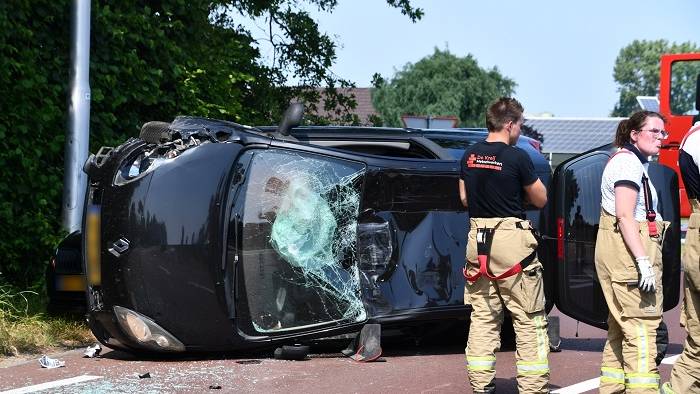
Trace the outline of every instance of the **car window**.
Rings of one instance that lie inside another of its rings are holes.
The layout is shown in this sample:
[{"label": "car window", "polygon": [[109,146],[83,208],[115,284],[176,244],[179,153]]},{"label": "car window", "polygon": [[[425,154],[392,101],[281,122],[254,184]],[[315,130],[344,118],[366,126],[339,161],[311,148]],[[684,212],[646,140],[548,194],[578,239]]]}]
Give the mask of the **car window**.
[{"label": "car window", "polygon": [[367,317],[360,297],[359,270],[354,264],[357,219],[361,197],[361,186],[365,171],[362,164],[317,155],[277,149],[255,151],[247,171],[243,194],[241,258],[247,304],[250,316],[252,334],[281,332],[336,321],[359,322]]},{"label": "car window", "polygon": [[466,138],[466,137],[435,135],[426,134],[425,137],[432,141],[446,150],[453,158],[458,160],[462,158],[465,149],[479,141],[483,140],[486,136],[479,136]]}]

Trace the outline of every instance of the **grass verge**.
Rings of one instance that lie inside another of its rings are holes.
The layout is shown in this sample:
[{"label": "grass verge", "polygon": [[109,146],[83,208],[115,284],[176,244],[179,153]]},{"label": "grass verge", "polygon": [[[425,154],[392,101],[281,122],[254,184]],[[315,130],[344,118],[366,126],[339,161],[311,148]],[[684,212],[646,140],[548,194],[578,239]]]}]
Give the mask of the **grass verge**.
[{"label": "grass verge", "polygon": [[0,357],[40,353],[52,350],[79,347],[93,344],[95,340],[85,322],[78,316],[50,316],[43,312],[45,308],[45,299],[36,292],[32,291],[18,291],[7,285],[0,285]]}]

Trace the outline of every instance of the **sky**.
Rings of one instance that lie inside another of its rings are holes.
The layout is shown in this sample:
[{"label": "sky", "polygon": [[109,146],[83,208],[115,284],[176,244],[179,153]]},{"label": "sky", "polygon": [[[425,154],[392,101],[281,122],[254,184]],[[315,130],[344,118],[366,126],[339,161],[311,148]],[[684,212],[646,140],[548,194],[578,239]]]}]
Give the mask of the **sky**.
[{"label": "sky", "polygon": [[321,30],[334,37],[339,46],[336,63],[332,70],[338,76],[356,83],[358,87],[369,87],[374,73],[390,78],[405,66],[433,53],[435,47],[446,49],[458,56],[472,54],[483,68],[497,67],[500,72],[517,83],[515,96],[522,102],[528,114],[551,113],[558,117],[607,117],[619,98],[613,76],[613,67],[619,51],[636,39],[656,40],[663,39],[677,43],[690,41],[700,45],[700,0],[672,0],[662,1],[640,0],[591,0],[574,2],[558,0],[500,0],[496,1],[448,0],[412,0],[412,4],[423,9],[425,14],[421,20],[415,23],[382,0],[338,0],[338,6],[330,13],[309,10],[316,16]]}]

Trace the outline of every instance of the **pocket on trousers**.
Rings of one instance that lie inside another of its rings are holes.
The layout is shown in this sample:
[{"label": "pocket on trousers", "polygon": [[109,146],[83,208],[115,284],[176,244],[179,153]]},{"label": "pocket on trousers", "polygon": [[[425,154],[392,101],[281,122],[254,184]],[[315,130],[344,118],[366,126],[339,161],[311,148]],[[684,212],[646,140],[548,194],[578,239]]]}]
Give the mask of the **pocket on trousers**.
[{"label": "pocket on trousers", "polygon": [[528,257],[537,249],[538,243],[531,230],[527,229],[508,228],[504,229],[499,228],[495,232],[491,251],[489,267],[491,271],[494,275],[499,275],[522,261]]},{"label": "pocket on trousers", "polygon": [[522,271],[521,282],[523,305],[522,304],[523,310],[527,313],[532,313],[544,310],[545,306],[545,299],[542,272],[542,268],[539,264],[533,267],[529,267]]},{"label": "pocket on trousers", "polygon": [[613,294],[616,302],[615,304],[620,308],[620,313],[622,317],[634,317],[638,318],[651,317],[660,317],[662,306],[658,301],[657,292],[663,291],[657,283],[658,287],[655,292],[642,292],[638,287],[636,282],[624,281],[613,281],[612,283]]}]

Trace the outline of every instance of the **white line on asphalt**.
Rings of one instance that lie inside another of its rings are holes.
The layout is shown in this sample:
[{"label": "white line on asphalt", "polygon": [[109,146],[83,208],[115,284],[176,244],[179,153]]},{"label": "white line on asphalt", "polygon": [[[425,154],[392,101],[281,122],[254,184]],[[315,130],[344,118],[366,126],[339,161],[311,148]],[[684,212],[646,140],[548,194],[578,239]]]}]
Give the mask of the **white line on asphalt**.
[{"label": "white line on asphalt", "polygon": [[[600,382],[598,378],[594,378],[569,386],[568,386],[552,391],[552,394],[577,394],[592,390],[599,387]],[[663,359],[661,363],[670,365],[674,364],[680,355],[672,355],[674,356],[669,356]]]},{"label": "white line on asphalt", "polygon": [[5,391],[0,392],[0,394],[11,394],[30,393],[42,390],[63,386],[79,383],[102,378],[101,376],[83,375],[76,377],[44,383],[11,390]]},{"label": "white line on asphalt", "polygon": [[575,394],[582,393],[598,388],[600,383],[600,378],[590,379],[570,386],[564,387],[551,392],[553,394]]},{"label": "white line on asphalt", "polygon": [[664,364],[666,364],[673,365],[677,360],[680,356],[680,354],[676,355],[675,355],[664,358],[661,363]]}]

